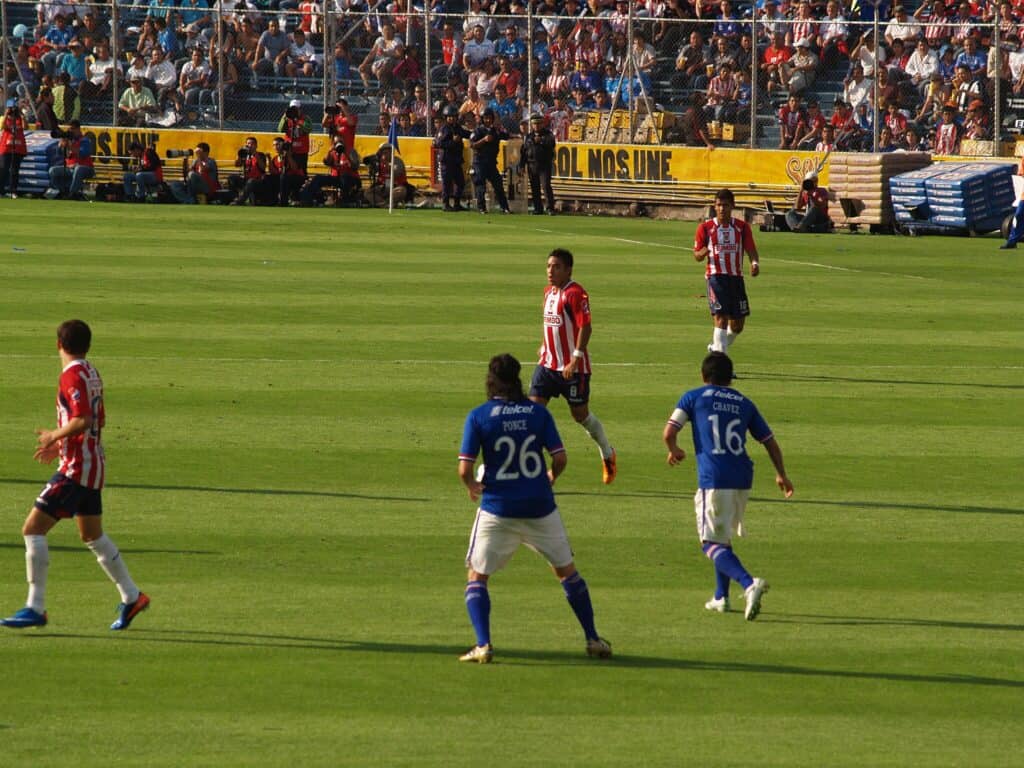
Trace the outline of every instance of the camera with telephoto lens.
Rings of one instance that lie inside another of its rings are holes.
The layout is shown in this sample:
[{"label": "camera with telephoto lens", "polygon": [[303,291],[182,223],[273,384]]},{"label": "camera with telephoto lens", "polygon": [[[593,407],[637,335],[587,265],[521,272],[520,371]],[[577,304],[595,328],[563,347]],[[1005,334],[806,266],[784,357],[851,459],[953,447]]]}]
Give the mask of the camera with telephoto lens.
[{"label": "camera with telephoto lens", "polygon": [[191,149],[170,149],[166,151],[166,156],[169,158],[177,158],[192,157],[194,154],[194,150],[190,148]]},{"label": "camera with telephoto lens", "polygon": [[324,108],[325,114],[333,116],[337,116],[340,112],[340,108],[336,105],[329,105]]},{"label": "camera with telephoto lens", "polygon": [[802,191],[809,191],[813,190],[816,186],[815,179],[805,179],[802,183]]},{"label": "camera with telephoto lens", "polygon": [[299,115],[299,109],[296,107],[287,107],[285,114],[288,119],[297,119]]},{"label": "camera with telephoto lens", "polygon": [[244,160],[252,156],[253,152],[247,147],[243,147],[238,150],[237,155],[238,159]]},{"label": "camera with telephoto lens", "polygon": [[71,139],[75,138],[71,132],[59,129],[55,129],[50,132],[51,138],[58,139]]}]

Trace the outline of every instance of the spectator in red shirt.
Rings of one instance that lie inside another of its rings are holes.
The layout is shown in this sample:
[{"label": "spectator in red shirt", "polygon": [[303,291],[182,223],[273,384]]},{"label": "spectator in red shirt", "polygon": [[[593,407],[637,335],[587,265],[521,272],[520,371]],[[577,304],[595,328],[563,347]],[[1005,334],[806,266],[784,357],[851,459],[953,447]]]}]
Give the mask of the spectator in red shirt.
[{"label": "spectator in red shirt", "polygon": [[773,36],[772,44],[765,50],[763,58],[763,71],[765,79],[765,86],[770,94],[775,89],[788,90],[787,79],[784,73],[784,65],[793,55],[792,49],[785,44],[785,38],[783,33],[779,32]]}]

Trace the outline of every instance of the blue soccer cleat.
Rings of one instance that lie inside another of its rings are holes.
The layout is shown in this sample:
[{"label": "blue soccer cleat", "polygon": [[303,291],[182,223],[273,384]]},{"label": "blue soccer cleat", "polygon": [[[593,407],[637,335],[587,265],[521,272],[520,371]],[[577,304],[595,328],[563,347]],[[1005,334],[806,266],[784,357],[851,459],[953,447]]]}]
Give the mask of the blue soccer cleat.
[{"label": "blue soccer cleat", "polygon": [[148,608],[150,603],[149,597],[144,593],[140,592],[136,601],[130,604],[121,603],[118,608],[118,618],[110,627],[111,630],[123,630],[128,628],[137,615]]},{"label": "blue soccer cleat", "polygon": [[32,627],[44,627],[48,622],[47,612],[39,613],[28,607],[24,607],[17,612],[12,616],[0,620],[0,626],[18,629]]}]

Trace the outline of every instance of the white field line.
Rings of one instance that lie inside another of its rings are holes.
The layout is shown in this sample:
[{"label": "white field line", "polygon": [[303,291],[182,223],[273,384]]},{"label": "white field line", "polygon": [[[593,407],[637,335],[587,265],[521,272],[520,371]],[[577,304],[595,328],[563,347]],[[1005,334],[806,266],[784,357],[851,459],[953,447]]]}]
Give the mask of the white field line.
[{"label": "white field line", "polygon": [[[482,360],[414,359],[392,359],[388,360],[343,358],[339,357],[319,359],[289,358],[196,357],[170,356],[97,356],[96,360],[114,361],[169,362],[190,362],[244,364],[256,363],[293,365],[298,364],[332,364],[337,363],[367,365],[461,365],[478,367]],[[857,365],[837,366],[829,364],[830,369],[853,368],[860,370],[975,370],[977,365]],[[644,368],[677,367],[679,362],[636,362],[621,361],[592,363],[595,367]],[[0,354],[0,359],[51,360],[53,354]],[[799,368],[812,370],[821,368],[821,365],[792,363],[786,364],[785,369]],[[1005,366],[991,366],[992,370],[1024,370],[1024,366]]]}]

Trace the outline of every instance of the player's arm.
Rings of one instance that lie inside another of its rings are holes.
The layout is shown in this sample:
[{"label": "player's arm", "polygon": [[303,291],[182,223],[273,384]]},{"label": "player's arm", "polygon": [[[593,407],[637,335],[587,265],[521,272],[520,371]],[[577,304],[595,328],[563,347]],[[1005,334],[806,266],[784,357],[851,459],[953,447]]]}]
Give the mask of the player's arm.
[{"label": "player's arm", "polygon": [[37,448],[33,456],[38,461],[49,464],[59,453],[61,441],[66,438],[80,434],[90,429],[93,423],[92,414],[84,414],[71,419],[62,427],[52,430],[37,430]]},{"label": "player's arm", "polygon": [[567,452],[562,448],[551,455],[551,465],[548,471],[548,479],[553,487],[558,477],[564,472],[567,465]]},{"label": "player's arm", "polygon": [[663,433],[663,440],[668,450],[667,463],[673,467],[685,459],[686,455],[685,451],[679,446],[677,441],[679,433],[688,420],[687,412],[680,408],[676,408],[665,426]]},{"label": "player's arm", "polygon": [[793,495],[794,488],[785,471],[781,449],[774,437],[769,437],[763,444],[776,471],[776,483],[787,499]]},{"label": "player's arm", "polygon": [[759,273],[759,255],[754,241],[752,231],[748,225],[744,234],[744,250],[746,251],[750,264],[751,277],[756,277]]},{"label": "player's arm", "polygon": [[458,466],[458,474],[459,478],[468,491],[471,500],[476,501],[479,499],[484,487],[482,483],[476,480],[474,476],[474,464],[475,460],[460,455]]},{"label": "player's arm", "polygon": [[562,372],[564,378],[569,379],[574,376],[578,367],[579,363],[583,358],[592,333],[592,327],[589,323],[580,327],[575,342],[575,348],[572,356],[568,364],[564,367]]},{"label": "player's arm", "polygon": [[694,257],[697,262],[703,261],[707,256],[709,252],[707,237],[703,228],[699,226],[695,238],[693,253]]}]

